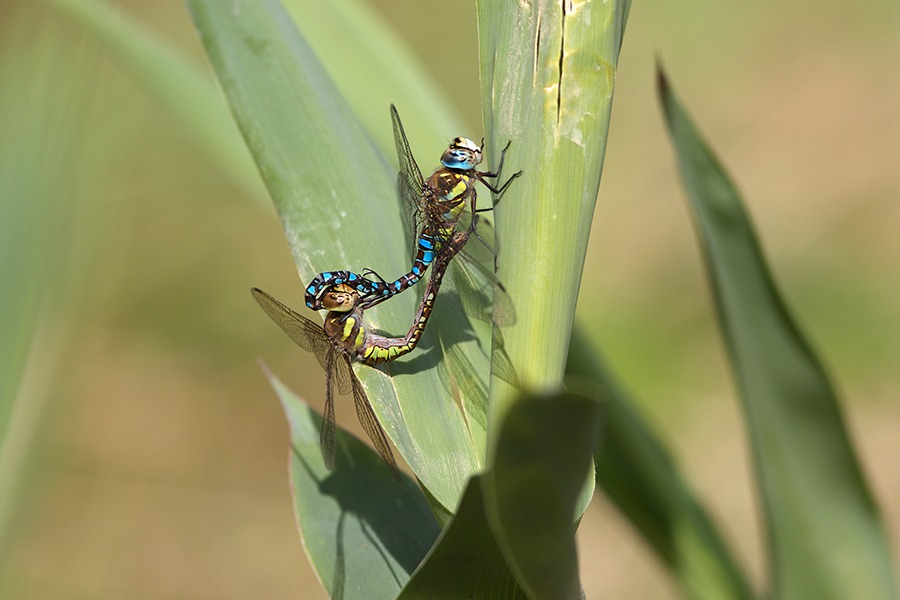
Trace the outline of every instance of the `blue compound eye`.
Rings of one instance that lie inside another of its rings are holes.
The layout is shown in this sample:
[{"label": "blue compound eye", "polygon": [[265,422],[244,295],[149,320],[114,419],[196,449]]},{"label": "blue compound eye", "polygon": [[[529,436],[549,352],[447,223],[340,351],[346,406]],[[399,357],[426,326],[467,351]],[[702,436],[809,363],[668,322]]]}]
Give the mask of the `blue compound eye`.
[{"label": "blue compound eye", "polygon": [[445,167],[453,169],[462,169],[466,170],[473,169],[482,162],[482,155],[480,147],[467,138],[457,137],[451,143],[449,147],[444,153],[441,158],[441,162]]}]

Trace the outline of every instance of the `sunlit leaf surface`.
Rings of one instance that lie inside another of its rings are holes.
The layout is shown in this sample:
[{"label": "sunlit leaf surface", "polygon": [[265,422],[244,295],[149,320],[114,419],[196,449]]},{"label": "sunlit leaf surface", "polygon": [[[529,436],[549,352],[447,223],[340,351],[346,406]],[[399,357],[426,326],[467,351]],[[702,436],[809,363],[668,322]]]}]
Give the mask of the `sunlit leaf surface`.
[{"label": "sunlit leaf surface", "polygon": [[[308,283],[316,272],[346,268],[360,272],[367,266],[389,277],[405,273],[409,267],[408,241],[401,220],[393,170],[363,130],[282,7],[274,0],[262,2],[189,0],[188,5],[236,119],[278,210],[302,281]],[[440,373],[441,351],[427,331],[419,350],[408,359],[385,366],[393,377],[363,366],[357,369],[384,429],[439,506],[434,508],[438,514],[454,510],[469,475],[478,470],[479,461],[461,411],[453,400],[449,380]],[[365,314],[370,325],[391,333],[407,331],[419,299],[409,291]],[[300,308],[300,285],[296,301],[279,299]],[[457,331],[467,330],[461,313]]]},{"label": "sunlit leaf surface", "polygon": [[454,600],[462,598],[469,600],[525,600],[529,597],[517,584],[487,523],[482,492],[482,477],[475,477],[470,481],[456,514],[442,533],[437,543],[424,562],[403,590],[397,600]]},{"label": "sunlit leaf surface", "polygon": [[[555,392],[562,384],[568,343],[603,162],[616,69],[629,3],[621,1],[568,3],[545,0],[530,3],[483,0],[478,3],[478,16],[483,108],[489,155],[493,157],[510,140],[507,169],[524,171],[495,208],[495,224],[500,247],[499,272],[517,309],[517,323],[504,332],[505,349],[525,390]],[[489,433],[519,392],[496,379],[492,380]]]}]

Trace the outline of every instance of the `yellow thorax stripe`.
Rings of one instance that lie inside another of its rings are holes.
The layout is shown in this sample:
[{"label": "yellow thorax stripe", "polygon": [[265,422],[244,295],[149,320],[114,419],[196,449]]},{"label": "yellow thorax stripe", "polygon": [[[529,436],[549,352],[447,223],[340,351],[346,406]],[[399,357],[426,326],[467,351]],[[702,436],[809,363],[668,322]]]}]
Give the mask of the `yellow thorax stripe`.
[{"label": "yellow thorax stripe", "polygon": [[362,327],[358,328],[355,338],[352,338],[354,329],[357,323],[356,318],[352,316],[348,316],[344,322],[344,327],[342,335],[342,338],[350,342],[354,349],[358,349],[363,343],[365,338],[365,334]]}]

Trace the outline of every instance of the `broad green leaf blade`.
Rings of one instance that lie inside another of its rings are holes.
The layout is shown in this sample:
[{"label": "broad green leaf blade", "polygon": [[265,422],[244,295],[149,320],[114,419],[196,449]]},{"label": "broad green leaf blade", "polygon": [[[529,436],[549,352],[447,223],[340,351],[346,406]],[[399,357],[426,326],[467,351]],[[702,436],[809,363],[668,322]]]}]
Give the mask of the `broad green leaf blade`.
[{"label": "broad green leaf blade", "polygon": [[334,598],[371,600],[395,598],[403,585],[437,539],[440,530],[424,497],[414,481],[404,475],[402,485],[394,479],[377,454],[350,434],[339,428],[336,466],[331,472],[325,469],[319,444],[320,416],[314,412],[276,378],[268,374],[271,383],[281,401],[291,429],[291,479],[295,511],[309,558],[326,591]]},{"label": "broad green leaf blade", "polygon": [[575,522],[582,514],[577,504],[586,479],[591,473],[593,454],[600,440],[601,428],[601,406],[598,400],[568,392],[548,397],[527,396],[517,401],[507,414],[500,431],[490,469],[483,477],[483,490],[488,521],[510,566],[520,585],[533,600],[580,600],[581,592],[574,536]]},{"label": "broad green leaf blade", "polygon": [[165,111],[176,119],[180,130],[186,133],[218,163],[224,172],[252,198],[265,201],[265,192],[254,164],[220,95],[206,73],[201,72],[173,47],[165,43],[140,24],[103,0],[42,0],[46,4],[75,21],[108,50],[108,56],[117,62]]},{"label": "broad green leaf blade", "polygon": [[[278,210],[302,280],[309,282],[316,272],[347,268],[358,272],[367,266],[391,278],[409,270],[409,257],[396,193],[395,174],[367,136],[280,4],[274,0],[259,2],[247,0],[188,0],[188,5],[229,104]],[[440,363],[440,352],[427,332],[421,347],[428,351],[384,368],[396,375],[388,379],[381,371],[364,367],[357,368],[382,425],[429,493],[441,505],[436,514],[454,510],[469,477],[480,465],[461,413],[435,366]],[[413,292],[400,295],[366,314],[367,324],[391,333],[407,331],[419,300]]]},{"label": "broad green leaf blade", "polygon": [[[397,104],[418,165],[426,171],[436,166],[448,140],[461,135],[477,139],[475,134],[465,130],[450,104],[441,94],[433,78],[420,64],[416,57],[379,14],[366,4],[353,0],[336,0],[327,3],[289,0],[285,5],[333,80],[391,165],[398,164],[389,121],[384,118],[384,107],[391,103]],[[458,311],[439,308],[432,318],[429,330],[444,354],[444,360],[435,365],[448,390],[455,385],[479,465],[484,461],[490,363],[490,330],[477,323],[467,324]],[[474,241],[466,249],[470,252],[478,243]]]},{"label": "broad green leaf blade", "polygon": [[604,388],[604,436],[595,458],[597,482],[604,492],[634,525],[673,572],[688,597],[698,600],[751,600],[755,597],[746,578],[731,555],[708,513],[687,484],[669,452],[628,400],[584,337],[576,329],[571,340],[566,372],[595,382]]},{"label": "broad green leaf blade", "polygon": [[461,120],[450,103],[441,93],[432,76],[381,15],[368,3],[357,0],[330,0],[326,2],[313,2],[306,0],[285,0],[286,8],[344,97],[382,152],[396,165],[393,137],[389,121],[385,121],[385,107],[395,103],[401,115],[413,148],[424,150],[422,168],[435,165],[448,140],[465,133]]},{"label": "broad green leaf blade", "polygon": [[898,591],[884,529],[852,448],[835,394],[821,365],[793,321],[776,288],[739,195],[706,143],[702,140],[660,70],[658,91],[698,230],[715,297],[717,310],[743,403],[769,536],[773,596],[780,600],[897,599]]},{"label": "broad green leaf blade", "polygon": [[[623,34],[627,3],[620,1],[574,3],[543,0],[529,3],[479,0],[478,16],[484,122],[492,168],[507,141],[512,141],[505,166],[507,176],[520,169],[524,174],[512,184],[495,210],[495,224],[500,247],[499,272],[517,309],[517,323],[504,331],[505,348],[525,390],[541,392],[558,390],[562,383],[569,338],[603,162],[617,61]],[[492,379],[489,435],[517,395],[516,389]]]},{"label": "broad green leaf blade", "polygon": [[397,600],[526,600],[528,597],[517,584],[487,523],[482,493],[483,475],[470,480],[455,517],[443,531],[438,541],[420,567],[405,586]]}]

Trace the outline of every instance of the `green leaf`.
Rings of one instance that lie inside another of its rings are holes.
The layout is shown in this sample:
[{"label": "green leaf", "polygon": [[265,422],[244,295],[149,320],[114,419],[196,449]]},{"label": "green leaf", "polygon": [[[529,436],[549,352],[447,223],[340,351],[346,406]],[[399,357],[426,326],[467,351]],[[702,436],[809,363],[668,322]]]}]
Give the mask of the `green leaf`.
[{"label": "green leaf", "polygon": [[471,480],[457,512],[425,560],[404,588],[399,600],[458,598],[498,600],[502,599],[581,598],[574,541],[575,523],[583,508],[578,506],[584,487],[585,476],[590,474],[592,453],[600,437],[600,403],[569,392],[549,397],[525,397],[508,412],[501,428],[492,469]]},{"label": "green leaf", "polygon": [[483,477],[474,477],[469,483],[456,513],[425,560],[406,585],[397,600],[456,600],[461,598],[469,600],[527,600],[527,596],[517,584],[488,525],[482,494]]},{"label": "green leaf", "polygon": [[[628,3],[619,1],[570,3],[545,0],[529,3],[482,0],[478,1],[478,23],[481,58],[482,97],[488,153],[495,165],[500,150],[511,139],[506,165],[507,173],[523,171],[496,207],[495,219],[499,248],[499,272],[517,309],[517,323],[504,332],[505,348],[524,389],[539,392],[560,390],[588,238],[602,169],[617,60],[621,44]],[[518,393],[495,378],[491,388],[490,433]]]},{"label": "green leaf", "polygon": [[660,70],[658,91],[678,158],[679,167],[694,214],[715,297],[717,310],[743,403],[769,537],[773,596],[779,600],[896,599],[898,594],[885,532],[852,448],[835,394],[824,370],[791,317],[776,288],[737,190],[696,130]]},{"label": "green leaf", "polygon": [[592,479],[592,456],[600,440],[601,424],[601,407],[598,400],[569,392],[546,397],[526,396],[518,400],[507,414],[497,440],[491,468],[483,477],[485,508],[491,528],[520,586],[535,600],[580,600],[581,594],[574,536],[576,523],[583,510],[578,505],[586,478]]},{"label": "green leaf", "polygon": [[159,39],[154,33],[106,2],[95,0],[42,0],[48,5],[74,21],[107,49],[108,56],[117,62],[166,112],[177,120],[180,131],[185,132],[219,164],[223,172],[242,188],[252,198],[265,201],[265,194],[257,171],[241,139],[233,120],[212,81],[172,46]]},{"label": "green leaf", "polygon": [[[190,11],[236,119],[280,215],[301,279],[308,282],[314,274],[326,270],[371,268],[386,275],[405,273],[409,267],[408,245],[400,217],[394,171],[372,143],[279,2],[188,0]],[[418,353],[384,368],[396,375],[388,377],[381,371],[364,367],[357,368],[381,423],[434,501],[436,515],[454,511],[468,477],[481,465],[461,412],[453,401],[447,377],[441,373],[441,353],[432,335],[427,331]],[[390,332],[407,331],[419,300],[411,293],[401,295],[365,314],[369,325]],[[469,329],[461,314],[453,315],[449,311],[442,318],[456,319],[460,332]],[[385,121],[389,122],[388,107],[384,107]]]},{"label": "green leaf", "polygon": [[[422,168],[437,164],[437,158],[446,148],[446,141],[460,135],[474,136],[466,133],[450,103],[444,98],[430,73],[424,69],[411,51],[377,12],[368,5],[354,0],[336,0],[326,3],[291,0],[284,4],[334,82],[390,164],[397,165],[392,131],[384,115],[384,107],[391,103],[398,105],[412,149]],[[489,377],[491,358],[486,349],[490,347],[490,330],[479,323],[465,323],[456,310],[445,311],[440,302],[430,321],[429,334],[443,353],[443,361],[435,362],[434,357],[422,359],[418,362],[436,370],[446,390],[455,389],[464,414],[478,464],[483,466],[485,451]],[[396,365],[391,369],[397,373],[407,373],[410,369]],[[466,253],[479,245],[476,241],[467,247]],[[482,223],[493,218],[482,214]]]},{"label": "green leaf", "polygon": [[398,107],[413,149],[428,150],[422,156],[427,158],[426,166],[437,159],[446,148],[447,140],[463,134],[462,122],[450,103],[440,91],[430,72],[425,69],[402,39],[395,34],[385,19],[368,3],[355,0],[330,0],[326,2],[312,2],[304,0],[285,0],[285,7],[362,124],[385,155],[391,158],[391,164],[396,165],[393,137],[389,121],[385,121],[385,108],[393,102]]},{"label": "green leaf", "polygon": [[322,419],[276,378],[266,372],[281,401],[291,429],[291,478],[295,511],[310,561],[329,595],[335,598],[369,600],[394,598],[438,537],[440,530],[425,498],[413,480],[403,475],[403,484],[398,484],[376,453],[353,436],[339,428],[335,469],[328,471],[323,462],[318,438]]},{"label": "green leaf", "polygon": [[576,331],[572,336],[566,372],[593,381],[604,388],[604,439],[595,457],[597,482],[602,490],[633,524],[672,571],[689,597],[699,600],[750,600],[755,597],[747,581],[717,530],[708,512],[695,496],[666,448],[621,390],[586,339]]},{"label": "green leaf", "polygon": [[[411,138],[429,142],[423,146],[441,148],[447,139],[459,134],[458,120],[445,102],[437,100],[436,86],[428,83],[429,78],[384,23],[367,7],[356,6],[352,0],[342,0],[328,5],[304,2],[290,2],[292,16],[312,34],[317,55],[327,58],[327,65],[354,101],[353,112],[362,116],[382,148],[395,163],[393,141],[386,109],[394,94],[402,93],[410,110],[404,112]],[[261,196],[259,175],[234,124],[213,84],[172,48],[159,40],[149,31],[107,3],[93,0],[44,0],[50,5],[76,21],[109,49],[112,56],[207,150],[232,177],[256,198]],[[456,353],[449,363],[459,365],[462,373],[454,379],[465,387],[461,395],[463,407],[486,406],[488,358],[478,345],[486,346],[487,335],[477,333],[474,340],[470,329],[467,337],[440,343]],[[471,421],[476,463],[484,462],[484,417]],[[433,319],[433,329],[458,330],[459,316],[443,317],[439,311]],[[449,389],[448,365],[439,367],[443,387]],[[373,95],[383,100],[380,105],[373,101]]]}]

